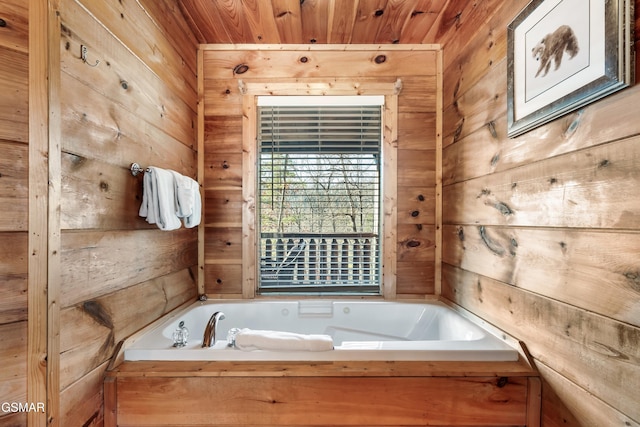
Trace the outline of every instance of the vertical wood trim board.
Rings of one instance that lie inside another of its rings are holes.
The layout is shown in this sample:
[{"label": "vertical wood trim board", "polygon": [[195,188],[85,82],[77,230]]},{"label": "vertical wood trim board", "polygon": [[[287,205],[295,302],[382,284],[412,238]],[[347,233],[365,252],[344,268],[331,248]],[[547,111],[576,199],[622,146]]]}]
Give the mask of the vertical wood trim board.
[{"label": "vertical wood trim board", "polygon": [[117,426],[117,411],[116,407],[117,403],[117,383],[116,378],[111,376],[107,376],[104,381],[104,405],[105,409],[104,414],[104,426]]},{"label": "vertical wood trim board", "polygon": [[398,132],[397,128],[398,118],[398,100],[396,96],[385,96],[383,127],[383,187],[383,240],[383,264],[382,268],[383,282],[383,296],[387,299],[395,299],[397,292],[397,234],[398,222],[397,211],[398,201],[397,197],[398,175]]},{"label": "vertical wood trim board", "polygon": [[442,254],[443,232],[442,228],[443,224],[443,199],[442,195],[443,189],[443,142],[442,138],[443,120],[443,53],[440,49],[437,54],[436,65],[436,92],[436,117],[435,164],[436,174],[435,178],[436,186],[435,217],[435,273],[434,282],[436,295],[441,295],[442,291]]},{"label": "vertical wood trim board", "polygon": [[542,385],[539,377],[529,377],[528,380],[527,405],[527,413],[526,415],[528,427],[539,426],[541,425],[541,415],[542,393]]},{"label": "vertical wood trim board", "polygon": [[[48,76],[49,72],[48,53],[49,10],[47,0],[34,0],[29,3],[29,82],[29,182],[28,297],[27,400],[31,402],[47,402],[47,310],[48,216],[40,214],[48,211],[48,163],[47,159],[49,134],[49,99]],[[47,426],[46,413],[30,412],[27,417],[30,426]]]},{"label": "vertical wood trim board", "polygon": [[256,231],[256,205],[257,201],[256,178],[257,150],[256,146],[257,130],[256,100],[254,95],[243,95],[242,100],[242,145],[243,149],[242,158],[243,181],[242,190],[242,213],[243,217],[242,224],[242,298],[254,298],[256,292],[257,244]]},{"label": "vertical wood trim board", "polygon": [[61,182],[60,119],[59,92],[60,84],[59,50],[60,24],[57,9],[57,0],[30,2],[29,69],[30,74],[29,111],[29,285],[28,345],[27,356],[28,360],[27,401],[36,404],[46,402],[46,412],[28,412],[27,417],[30,426],[57,426],[59,421],[59,346],[59,322],[60,312],[58,303],[60,280],[60,204]]},{"label": "vertical wood trim board", "polygon": [[49,100],[49,127],[48,168],[49,172],[48,183],[49,187],[48,196],[48,283],[47,287],[48,313],[47,376],[48,426],[53,427],[60,425],[60,304],[59,304],[61,281],[61,212],[62,187],[61,113],[60,90],[61,86],[60,45],[60,30],[61,26],[59,10],[59,0],[49,0],[48,25]]},{"label": "vertical wood trim board", "polygon": [[[197,90],[198,94],[197,115],[197,178],[201,195],[202,207],[202,212],[206,212],[206,203],[204,187],[204,166],[205,162],[204,143],[204,80],[203,51],[198,48],[197,55]],[[198,268],[197,279],[198,295],[205,295],[205,233],[204,220],[203,224],[198,227]]]}]

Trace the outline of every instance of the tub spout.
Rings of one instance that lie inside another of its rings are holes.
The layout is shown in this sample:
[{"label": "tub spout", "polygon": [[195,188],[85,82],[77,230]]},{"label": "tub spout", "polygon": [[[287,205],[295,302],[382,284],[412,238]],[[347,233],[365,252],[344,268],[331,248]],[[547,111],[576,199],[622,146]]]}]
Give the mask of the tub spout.
[{"label": "tub spout", "polygon": [[210,347],[214,345],[216,340],[216,335],[217,325],[219,321],[225,318],[224,313],[220,312],[215,312],[211,317],[205,329],[203,340],[202,347]]}]

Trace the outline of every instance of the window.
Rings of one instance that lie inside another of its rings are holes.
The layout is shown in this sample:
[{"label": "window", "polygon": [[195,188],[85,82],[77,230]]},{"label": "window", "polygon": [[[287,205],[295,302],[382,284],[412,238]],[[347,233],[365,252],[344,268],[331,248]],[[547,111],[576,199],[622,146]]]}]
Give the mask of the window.
[{"label": "window", "polygon": [[259,151],[257,181],[259,198],[257,215],[259,227],[258,256],[260,261],[259,292],[264,293],[380,293],[380,269],[382,105],[383,97],[258,97],[257,136]]}]

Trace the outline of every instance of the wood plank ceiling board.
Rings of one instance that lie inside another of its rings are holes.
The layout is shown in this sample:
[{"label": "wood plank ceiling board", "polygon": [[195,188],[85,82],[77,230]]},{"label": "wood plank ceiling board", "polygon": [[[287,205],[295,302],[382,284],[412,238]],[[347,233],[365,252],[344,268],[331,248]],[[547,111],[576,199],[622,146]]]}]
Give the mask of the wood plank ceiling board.
[{"label": "wood plank ceiling board", "polygon": [[443,21],[439,18],[450,0],[214,0],[179,0],[182,11],[201,43],[218,44],[404,44],[429,43],[428,36],[434,33],[434,25]]}]

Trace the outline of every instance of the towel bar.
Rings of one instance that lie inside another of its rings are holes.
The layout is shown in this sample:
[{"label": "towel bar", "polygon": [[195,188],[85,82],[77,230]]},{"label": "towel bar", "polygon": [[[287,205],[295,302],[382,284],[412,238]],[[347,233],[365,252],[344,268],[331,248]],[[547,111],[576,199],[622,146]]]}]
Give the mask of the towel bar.
[{"label": "towel bar", "polygon": [[131,172],[133,176],[137,176],[140,173],[142,173],[150,171],[150,169],[148,168],[143,168],[137,163],[132,163],[130,169]]}]

